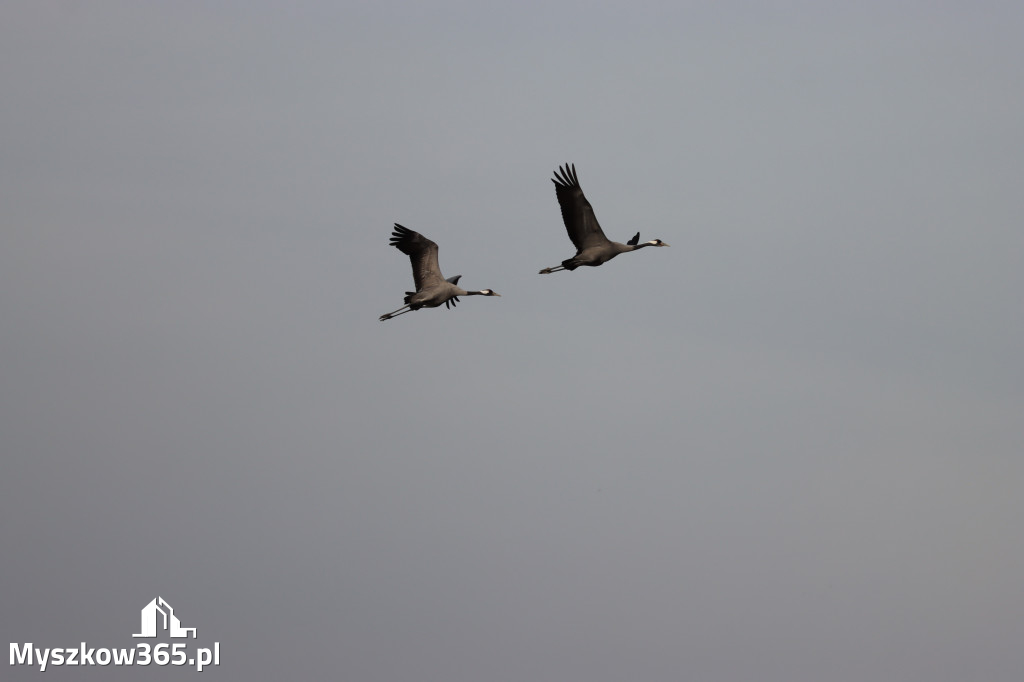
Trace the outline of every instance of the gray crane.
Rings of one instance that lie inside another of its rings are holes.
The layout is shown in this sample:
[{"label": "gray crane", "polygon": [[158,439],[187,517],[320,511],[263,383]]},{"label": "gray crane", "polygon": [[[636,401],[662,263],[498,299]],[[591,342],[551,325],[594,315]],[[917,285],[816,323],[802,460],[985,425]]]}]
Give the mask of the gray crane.
[{"label": "gray crane", "polygon": [[573,257],[562,261],[561,265],[542,269],[539,274],[547,274],[563,270],[571,271],[581,266],[599,266],[620,254],[650,246],[665,247],[670,246],[659,239],[639,243],[639,232],[625,244],[609,240],[603,232],[597,220],[592,206],[584,195],[579,183],[574,165],[567,164],[556,172],[552,181],[555,185],[557,199],[560,205],[564,224],[571,240],[578,250]]},{"label": "gray crane", "polygon": [[390,240],[390,244],[409,256],[411,261],[416,292],[406,292],[404,299],[405,306],[395,311],[379,316],[381,321],[425,307],[429,308],[438,307],[443,304],[448,308],[456,305],[459,296],[481,295],[486,296],[501,296],[491,290],[467,291],[457,286],[461,274],[446,279],[442,277],[438,262],[438,247],[436,243],[416,232],[396,223]]}]

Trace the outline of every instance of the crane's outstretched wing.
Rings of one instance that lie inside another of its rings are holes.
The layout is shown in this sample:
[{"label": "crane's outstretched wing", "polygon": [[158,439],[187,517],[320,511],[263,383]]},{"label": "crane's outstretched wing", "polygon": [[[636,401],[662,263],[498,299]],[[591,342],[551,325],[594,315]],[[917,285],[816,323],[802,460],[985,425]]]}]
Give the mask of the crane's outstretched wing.
[{"label": "crane's outstretched wing", "polygon": [[445,281],[441,274],[438,262],[438,247],[436,243],[416,232],[396,223],[390,240],[390,244],[409,256],[412,267],[416,291],[420,291],[427,287],[432,287]]},{"label": "crane's outstretched wing", "polygon": [[564,224],[571,240],[578,250],[608,242],[596,218],[593,208],[584,195],[579,183],[574,165],[561,166],[552,180],[555,185],[557,199],[560,205]]}]

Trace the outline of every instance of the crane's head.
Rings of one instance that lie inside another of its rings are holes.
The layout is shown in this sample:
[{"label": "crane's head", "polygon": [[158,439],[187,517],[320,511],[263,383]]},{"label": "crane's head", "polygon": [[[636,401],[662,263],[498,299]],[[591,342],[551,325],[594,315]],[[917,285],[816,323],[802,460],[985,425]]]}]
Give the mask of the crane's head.
[{"label": "crane's head", "polygon": [[484,289],[479,292],[480,295],[489,296],[496,296],[500,297],[500,294],[498,294],[492,290],[490,289]]},{"label": "crane's head", "polygon": [[652,246],[662,247],[666,247],[671,246],[659,239],[653,239],[645,243]]}]

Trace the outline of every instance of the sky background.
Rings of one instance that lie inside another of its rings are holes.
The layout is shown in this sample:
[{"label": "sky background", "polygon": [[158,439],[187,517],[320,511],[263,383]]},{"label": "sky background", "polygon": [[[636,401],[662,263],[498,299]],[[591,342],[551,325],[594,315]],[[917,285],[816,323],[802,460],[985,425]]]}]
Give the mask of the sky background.
[{"label": "sky background", "polygon": [[[209,680],[482,681],[1018,682],[1024,675],[1024,267],[1024,5],[1018,2],[598,2],[42,2],[0,7],[0,628],[4,645],[132,647],[142,607],[159,594],[198,635],[188,648],[221,642],[221,666],[202,673]],[[609,238],[660,238],[673,246],[625,255],[599,268],[537,275],[573,254],[549,178],[563,162],[572,162]],[[444,275],[503,294],[378,322],[413,285],[408,259],[387,244],[396,221],[437,241]],[[181,679],[179,668],[50,668],[50,679]],[[5,667],[3,679],[39,679],[26,666]]]}]

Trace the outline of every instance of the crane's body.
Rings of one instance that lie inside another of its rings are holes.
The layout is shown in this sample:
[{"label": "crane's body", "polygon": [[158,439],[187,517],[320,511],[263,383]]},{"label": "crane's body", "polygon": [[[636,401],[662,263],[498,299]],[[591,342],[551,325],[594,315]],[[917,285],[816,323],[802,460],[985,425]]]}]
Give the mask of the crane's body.
[{"label": "crane's body", "polygon": [[395,311],[379,316],[381,321],[422,308],[432,308],[444,305],[448,308],[455,306],[460,296],[482,295],[487,296],[501,296],[491,290],[467,291],[456,285],[462,275],[457,275],[446,279],[442,277],[438,262],[438,247],[436,243],[420,234],[396,223],[389,243],[410,257],[416,291],[407,292],[403,300],[405,305]]},{"label": "crane's body", "polygon": [[563,270],[571,271],[581,266],[599,266],[620,254],[633,251],[650,246],[670,246],[659,239],[639,243],[639,232],[625,244],[608,240],[598,222],[592,206],[585,196],[580,186],[574,165],[567,164],[556,172],[552,181],[555,185],[557,199],[561,209],[564,224],[570,239],[577,248],[577,253],[572,257],[563,261],[560,265],[542,269],[539,274],[547,274]]}]

